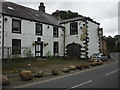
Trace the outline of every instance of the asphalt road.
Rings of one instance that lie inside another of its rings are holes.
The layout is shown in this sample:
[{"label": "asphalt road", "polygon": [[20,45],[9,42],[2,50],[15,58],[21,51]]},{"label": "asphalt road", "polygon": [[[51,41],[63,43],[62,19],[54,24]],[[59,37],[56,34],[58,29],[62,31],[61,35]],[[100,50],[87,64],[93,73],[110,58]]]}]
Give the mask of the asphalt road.
[{"label": "asphalt road", "polygon": [[118,61],[117,63],[119,56],[120,58],[120,54],[116,53],[112,53],[111,55],[116,59],[116,62],[108,65],[103,66],[105,65],[103,65],[98,68],[89,70],[84,72],[79,73],[64,77],[55,79],[53,80],[49,80],[45,82],[41,83],[30,84],[23,87],[21,88],[65,88],[69,90],[75,88],[118,88],[118,72],[120,69],[119,67],[118,69]]}]

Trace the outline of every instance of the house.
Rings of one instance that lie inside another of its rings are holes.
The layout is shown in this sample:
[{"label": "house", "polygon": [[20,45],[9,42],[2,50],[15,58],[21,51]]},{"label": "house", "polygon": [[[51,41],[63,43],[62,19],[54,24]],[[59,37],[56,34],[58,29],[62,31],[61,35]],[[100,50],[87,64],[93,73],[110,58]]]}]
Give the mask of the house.
[{"label": "house", "polygon": [[101,29],[100,28],[100,24],[88,17],[77,17],[69,19],[63,20],[60,19],[59,13],[54,14],[56,15],[51,15],[46,13],[44,3],[40,3],[39,10],[36,10],[26,7],[10,2],[1,2],[2,10],[0,10],[0,58],[6,58],[10,55],[13,55],[18,54],[22,57],[25,57],[24,52],[25,49],[30,48],[32,52],[34,57],[44,57],[47,55],[66,57],[67,56],[76,56],[80,58],[88,58],[94,53],[99,53],[101,52],[100,47],[100,33]]}]

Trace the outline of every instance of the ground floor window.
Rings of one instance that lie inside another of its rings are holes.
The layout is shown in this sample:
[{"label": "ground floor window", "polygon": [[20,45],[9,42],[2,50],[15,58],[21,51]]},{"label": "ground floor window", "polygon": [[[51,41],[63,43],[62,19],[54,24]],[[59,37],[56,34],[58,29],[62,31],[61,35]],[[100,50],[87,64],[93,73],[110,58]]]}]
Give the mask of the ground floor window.
[{"label": "ground floor window", "polygon": [[59,48],[58,46],[58,42],[54,42],[53,50],[54,48],[53,52],[55,56],[56,52],[57,54],[59,49],[57,48]]},{"label": "ground floor window", "polygon": [[19,39],[12,39],[12,54],[21,54],[21,40]]}]

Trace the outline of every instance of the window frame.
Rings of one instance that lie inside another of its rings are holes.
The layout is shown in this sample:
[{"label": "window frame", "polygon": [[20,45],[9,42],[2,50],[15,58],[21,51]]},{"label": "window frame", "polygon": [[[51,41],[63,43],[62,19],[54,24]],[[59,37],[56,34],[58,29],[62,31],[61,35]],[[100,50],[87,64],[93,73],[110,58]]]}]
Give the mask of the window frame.
[{"label": "window frame", "polygon": [[[12,19],[12,33],[17,33],[21,34],[21,20],[17,19]],[[19,32],[16,32],[14,28],[15,28],[14,23],[13,25],[14,21],[17,22],[19,22],[19,28],[18,26]]]},{"label": "window frame", "polygon": [[[12,54],[21,54],[21,39],[12,39]],[[13,44],[14,41],[19,41],[20,44],[20,47],[19,46],[16,46]],[[15,52],[15,49],[18,49],[18,51],[17,52]],[[15,46],[15,47],[14,47]],[[17,48],[16,48],[17,47]]]},{"label": "window frame", "polygon": [[[59,42],[54,42],[53,45],[53,51],[54,55],[57,53],[59,53]],[[55,46],[56,44],[57,48]],[[57,49],[57,50],[56,51],[56,49]]]},{"label": "window frame", "polygon": [[[36,23],[35,34],[39,36],[42,36],[43,34],[43,25],[40,23]],[[38,30],[37,26],[39,25],[41,29],[41,30],[40,29]],[[40,32],[41,33],[37,33],[37,31],[41,31]]]},{"label": "window frame", "polygon": [[[74,22],[70,23],[70,35],[77,35],[78,33],[78,22]],[[73,25],[76,24],[76,27],[71,26]],[[75,32],[76,30],[76,34]]]},{"label": "window frame", "polygon": [[59,28],[54,26],[53,29],[53,37],[58,38],[59,36]]}]

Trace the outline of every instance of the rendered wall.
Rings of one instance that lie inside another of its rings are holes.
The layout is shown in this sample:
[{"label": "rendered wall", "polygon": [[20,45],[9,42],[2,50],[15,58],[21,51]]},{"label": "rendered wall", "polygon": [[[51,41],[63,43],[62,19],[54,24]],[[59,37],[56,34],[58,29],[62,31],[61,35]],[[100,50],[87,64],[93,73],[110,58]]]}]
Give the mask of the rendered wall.
[{"label": "rendered wall", "polygon": [[89,58],[93,53],[99,53],[99,43],[98,30],[98,25],[90,21],[88,21],[88,29],[87,27],[89,40],[88,47],[88,54]]},{"label": "rendered wall", "polygon": [[[7,17],[7,21],[4,22],[4,31],[5,29],[4,35],[5,39],[4,37],[4,47],[12,47],[12,39],[21,39],[21,47],[30,47],[32,51],[32,52],[35,56],[35,46],[31,45],[36,41],[37,41],[37,37],[41,37],[41,41],[43,41],[43,43],[48,43],[48,45],[46,46],[43,45],[43,55],[44,57],[49,50],[53,56],[53,42],[55,41],[59,42],[59,55],[62,56],[63,56],[63,36],[60,34],[63,34],[63,32],[61,28],[59,28],[59,36],[58,38],[54,38],[53,35],[53,26],[51,25],[42,24],[43,26],[43,36],[39,36],[35,35],[35,24],[37,23],[32,21],[20,19],[21,21],[21,34],[16,33],[12,33],[12,18],[8,16],[5,16],[6,19]],[[23,53],[21,50],[22,54],[20,55],[23,55]],[[18,17],[17,19],[19,19]],[[49,25],[49,29],[48,27]],[[7,54],[6,52],[5,54]]]}]

